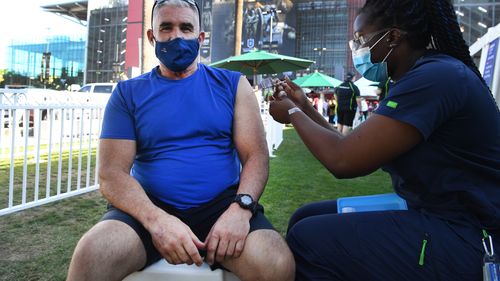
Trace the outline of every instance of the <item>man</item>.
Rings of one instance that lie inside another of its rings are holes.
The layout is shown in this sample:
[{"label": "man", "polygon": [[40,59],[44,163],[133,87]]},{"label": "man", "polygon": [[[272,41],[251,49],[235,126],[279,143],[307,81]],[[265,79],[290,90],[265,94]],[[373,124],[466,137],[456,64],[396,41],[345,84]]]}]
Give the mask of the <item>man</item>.
[{"label": "man", "polygon": [[262,192],[268,177],[268,153],[258,106],[250,84],[238,73],[197,64],[199,45],[206,35],[199,28],[199,10],[193,0],[156,1],[152,13],[152,28],[146,34],[160,62],[159,66],[139,77],[120,83],[107,104],[100,143],[99,172],[101,191],[112,205],[102,220],[84,235],[76,247],[68,273],[68,280],[121,280],[128,275],[164,257],[170,264],[203,264],[202,255],[211,266],[229,269],[242,280],[294,280],[294,264],[293,257],[284,240],[264,217],[262,207],[256,203]]},{"label": "man", "polygon": [[360,92],[358,88],[352,81],[354,74],[348,73],[345,78],[344,82],[338,86],[335,90],[335,97],[337,101],[337,117],[338,131],[345,135],[348,134],[351,130],[358,105],[360,105]]}]

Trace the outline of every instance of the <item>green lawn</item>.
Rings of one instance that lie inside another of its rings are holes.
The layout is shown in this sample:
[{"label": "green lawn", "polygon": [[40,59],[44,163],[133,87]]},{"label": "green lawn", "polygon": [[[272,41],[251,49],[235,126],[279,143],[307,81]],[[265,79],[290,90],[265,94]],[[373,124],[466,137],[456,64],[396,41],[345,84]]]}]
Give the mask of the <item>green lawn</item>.
[{"label": "green lawn", "polygon": [[265,208],[265,213],[278,230],[284,235],[288,220],[295,209],[309,202],[333,199],[341,197],[393,192],[389,175],[380,170],[367,176],[353,179],[337,179],[332,176],[309,151],[293,129],[286,129],[284,133],[284,141],[274,155],[278,156],[270,161],[270,177],[264,194],[261,201]]},{"label": "green lawn", "polygon": [[[52,196],[56,195],[58,184],[60,187],[60,192],[64,193],[68,191],[68,179],[71,179],[70,189],[75,191],[78,187],[83,188],[94,185],[95,181],[95,159],[96,149],[93,147],[89,158],[89,150],[85,149],[81,151],[74,149],[70,157],[69,151],[64,151],[59,155],[58,150],[51,152],[50,171],[50,188],[47,190],[48,174],[48,153],[41,154],[39,161],[38,198],[41,199],[47,197],[47,191]],[[0,208],[4,208],[8,206],[9,187],[10,159],[0,159]],[[17,157],[14,162],[14,177],[13,186],[14,192],[13,201],[14,205],[19,205],[22,201],[22,191],[24,167],[24,163],[22,157]],[[33,155],[30,155],[27,160],[26,171],[26,202],[30,202],[34,200],[35,192],[35,186],[36,162]],[[87,167],[90,158],[90,168],[89,181],[87,183]],[[61,176],[57,177],[59,166],[61,164]],[[81,166],[80,177],[78,177],[79,166]],[[69,166],[71,162],[71,173],[69,173]]]},{"label": "green lawn", "polygon": [[[0,217],[0,280],[12,281],[41,280],[64,280],[73,249],[81,235],[89,228],[98,221],[104,210],[106,204],[97,191],[89,194],[63,200],[59,202],[5,216]],[[378,171],[368,176],[349,180],[339,180],[334,178],[309,152],[302,143],[293,129],[287,129],[284,133],[284,141],[276,153],[277,157],[271,160],[270,173],[270,178],[261,202],[264,206],[266,214],[278,230],[284,235],[288,220],[293,211],[300,206],[309,202],[348,196],[391,192],[390,179],[385,173]],[[0,165],[0,174],[5,174],[7,167]]]}]

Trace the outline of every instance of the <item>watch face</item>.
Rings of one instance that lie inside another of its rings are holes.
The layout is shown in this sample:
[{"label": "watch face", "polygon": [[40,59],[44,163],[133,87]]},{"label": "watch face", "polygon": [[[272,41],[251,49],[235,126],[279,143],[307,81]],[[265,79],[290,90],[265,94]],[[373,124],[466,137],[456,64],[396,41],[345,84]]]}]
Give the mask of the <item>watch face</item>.
[{"label": "watch face", "polygon": [[251,197],[247,195],[243,195],[242,197],[241,195],[241,202],[246,205],[250,205],[252,203],[252,199]]}]

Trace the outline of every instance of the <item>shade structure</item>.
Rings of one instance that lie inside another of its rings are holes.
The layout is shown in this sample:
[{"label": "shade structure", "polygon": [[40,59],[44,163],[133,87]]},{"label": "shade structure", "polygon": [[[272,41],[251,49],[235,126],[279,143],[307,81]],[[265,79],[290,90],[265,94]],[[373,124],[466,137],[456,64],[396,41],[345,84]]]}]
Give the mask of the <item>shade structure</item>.
[{"label": "shade structure", "polygon": [[336,87],[342,83],[343,82],[339,80],[319,72],[315,72],[298,78],[292,81],[300,87]]},{"label": "shade structure", "polygon": [[355,85],[359,87],[367,87],[378,86],[378,82],[372,81],[367,79],[363,77],[360,78],[354,82]]},{"label": "shade structure", "polygon": [[360,92],[360,96],[371,99],[377,98],[377,94],[376,90],[377,90],[378,83],[369,80],[363,77],[362,77],[353,83],[359,88]]},{"label": "shade structure", "polygon": [[314,61],[294,57],[271,53],[261,50],[254,50],[238,56],[233,56],[220,61],[215,62],[209,65],[211,66],[238,71],[248,76],[259,74],[271,74],[304,69],[308,68]]}]

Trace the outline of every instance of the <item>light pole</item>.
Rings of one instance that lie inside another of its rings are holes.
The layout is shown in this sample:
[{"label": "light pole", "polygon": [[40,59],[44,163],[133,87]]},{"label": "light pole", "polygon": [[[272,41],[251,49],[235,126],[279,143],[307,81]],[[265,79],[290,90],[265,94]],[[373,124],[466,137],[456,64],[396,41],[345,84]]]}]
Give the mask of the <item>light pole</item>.
[{"label": "light pole", "polygon": [[236,0],[235,11],[235,27],[234,48],[234,55],[236,56],[241,54],[241,48],[243,21],[243,0]]},{"label": "light pole", "polygon": [[319,61],[317,69],[320,73],[321,72],[321,68],[322,56],[322,52],[327,51],[327,48],[321,47],[323,48],[319,48],[315,47],[313,50],[318,52],[319,54],[319,59],[318,59]]},{"label": "light pole", "polygon": [[47,42],[45,52],[43,52],[43,59],[42,57],[43,63],[42,61],[43,66],[43,70],[42,70],[44,89],[46,88],[49,81],[50,75],[50,68],[51,52],[49,52],[50,38],[50,32],[51,28],[47,26]]},{"label": "light pole", "polygon": [[266,11],[261,14],[265,15],[269,14],[270,15],[269,36],[269,51],[273,50],[272,49],[272,43],[273,25],[273,18],[275,14],[277,14],[281,13],[281,10],[277,10],[273,7],[271,7],[268,12]]}]

